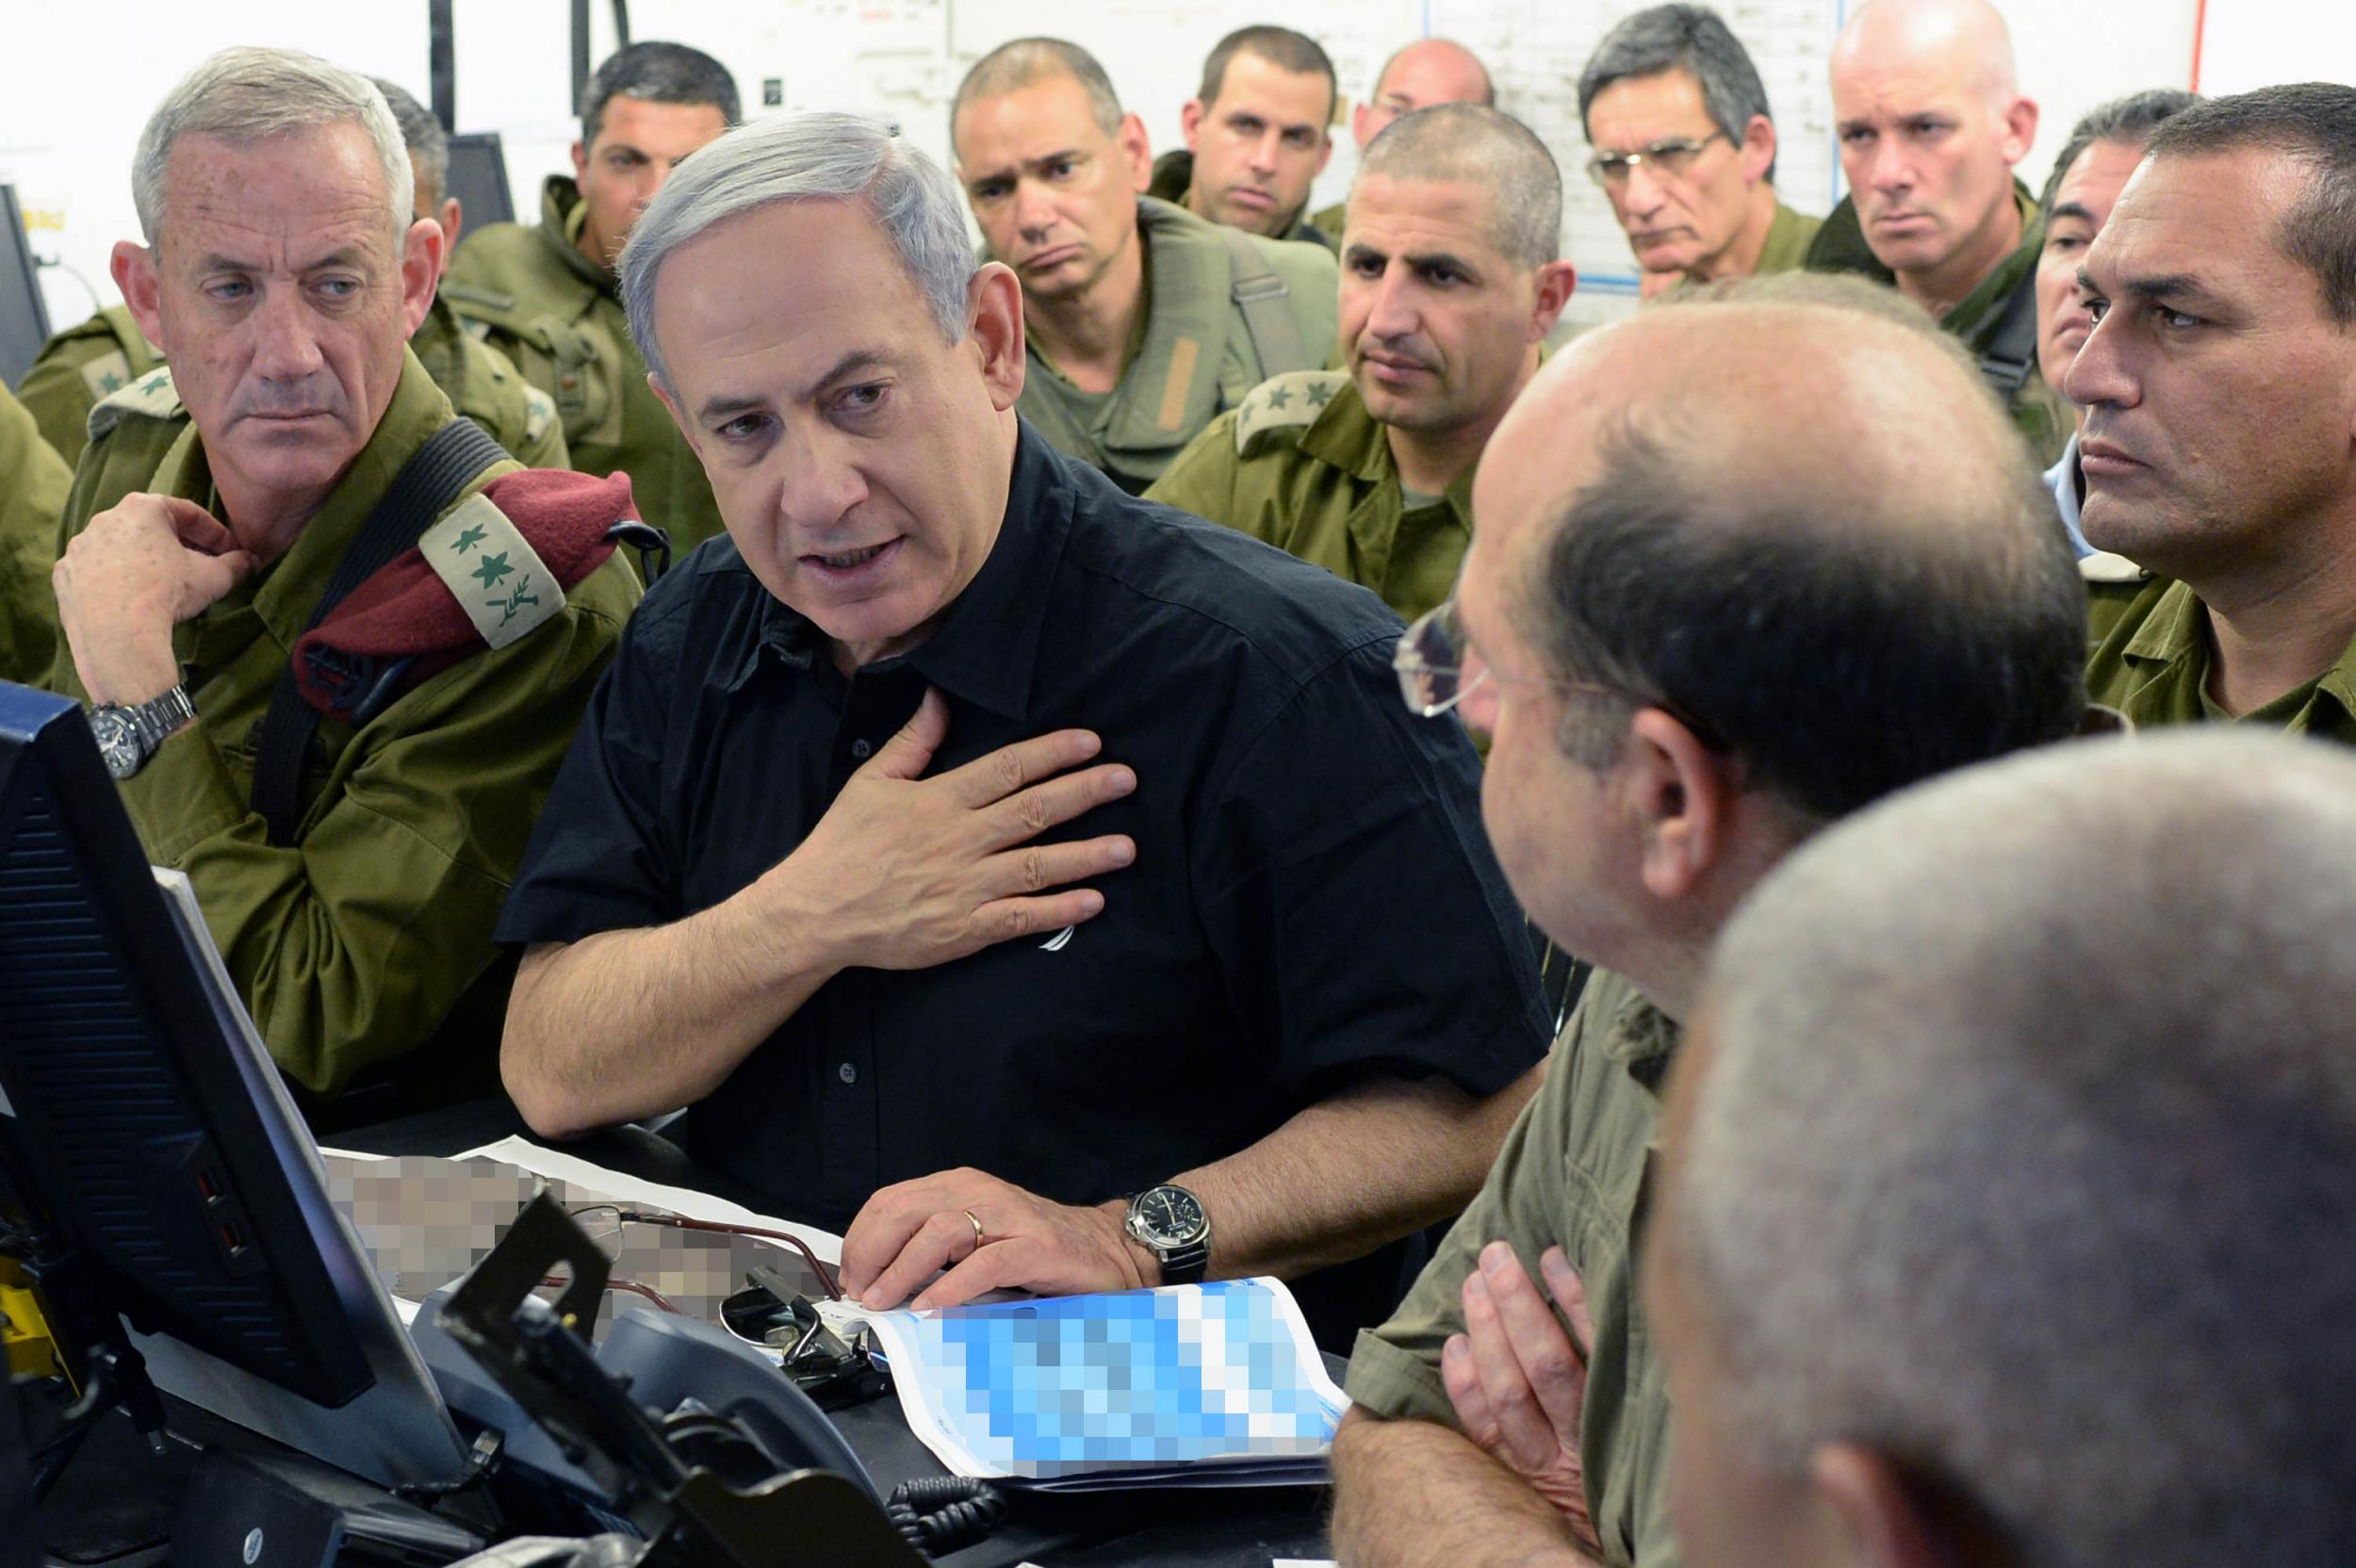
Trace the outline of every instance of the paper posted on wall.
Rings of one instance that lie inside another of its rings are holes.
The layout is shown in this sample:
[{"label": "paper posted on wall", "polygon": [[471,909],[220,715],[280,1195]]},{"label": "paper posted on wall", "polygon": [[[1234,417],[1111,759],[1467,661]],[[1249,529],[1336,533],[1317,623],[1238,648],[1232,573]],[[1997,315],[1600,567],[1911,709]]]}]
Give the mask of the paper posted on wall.
[{"label": "paper posted on wall", "polygon": [[1004,1301],[930,1311],[867,1312],[852,1303],[828,1303],[824,1312],[839,1331],[865,1323],[889,1362],[909,1427],[951,1472],[1066,1492],[1153,1485],[1242,1485],[1323,1482],[1330,1443],[1348,1400],[1327,1373],[1306,1323],[1286,1287],[1271,1278],[1105,1294]]}]

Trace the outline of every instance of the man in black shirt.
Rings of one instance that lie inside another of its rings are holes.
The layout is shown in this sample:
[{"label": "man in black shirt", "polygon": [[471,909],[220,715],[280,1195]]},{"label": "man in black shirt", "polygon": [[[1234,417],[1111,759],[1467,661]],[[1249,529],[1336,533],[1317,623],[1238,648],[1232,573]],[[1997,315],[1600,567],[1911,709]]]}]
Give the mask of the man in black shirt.
[{"label": "man in black shirt", "polygon": [[649,594],[566,761],[500,927],[501,939],[527,945],[501,1057],[508,1086],[534,1127],[558,1135],[686,1105],[690,1152],[775,1193],[789,1213],[845,1230],[844,1282],[870,1303],[945,1304],[1000,1285],[1056,1293],[1253,1273],[1315,1274],[1302,1300],[1329,1332],[1381,1313],[1401,1286],[1402,1238],[1455,1209],[1477,1187],[1547,1043],[1531,954],[1478,822],[1479,766],[1462,729],[1412,720],[1388,666],[1399,625],[1375,596],[1228,531],[1131,499],[1019,423],[1024,349],[1015,275],[973,261],[955,184],[913,149],[853,116],[798,116],[736,130],[684,164],[640,220],[622,263],[626,303],[656,384],[708,469],[729,528]]}]

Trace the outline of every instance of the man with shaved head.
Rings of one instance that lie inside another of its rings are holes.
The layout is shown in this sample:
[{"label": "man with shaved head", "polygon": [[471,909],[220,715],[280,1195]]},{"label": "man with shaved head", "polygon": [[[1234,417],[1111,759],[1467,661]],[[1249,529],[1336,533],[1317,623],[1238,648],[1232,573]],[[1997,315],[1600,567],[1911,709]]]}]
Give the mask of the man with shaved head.
[{"label": "man with shaved head", "polygon": [[957,175],[991,254],[1013,270],[1023,288],[1026,368],[1019,412],[1056,449],[1095,466],[1133,494],[1151,484],[1192,436],[1269,376],[1325,364],[1333,341],[1333,261],[1322,246],[1271,239],[1207,220],[1175,203],[1146,195],[1150,151],[1142,122],[1123,110],[1104,68],[1086,51],[1063,39],[1025,38],[1002,44],[970,69],[951,105]]},{"label": "man with shaved head", "polygon": [[1347,1382],[1354,1403],[1334,1446],[1336,1553],[1348,1563],[1592,1563],[1657,1568],[1680,1560],[1663,1512],[1661,1445],[1669,1409],[1633,1293],[1663,1082],[1715,931],[1770,867],[1824,825],[1927,776],[2070,734],[2082,718],[2082,601],[2069,552],[2024,450],[1972,373],[1931,330],[1843,302],[1846,284],[1816,300],[1724,298],[1650,313],[1580,340],[1535,379],[1493,437],[1474,492],[1479,526],[1455,600],[1409,630],[1398,659],[1412,708],[1460,713],[1491,738],[1482,814],[1516,897],[1549,936],[1599,966],[1496,1167],[1397,1315],[1358,1341]]},{"label": "man with shaved head", "polygon": [[2037,106],[2019,90],[2009,32],[1989,0],[1872,0],[1850,20],[1833,48],[1831,82],[1842,169],[1853,193],[1830,215],[1809,248],[1806,266],[1814,270],[1859,272],[1893,286],[1937,316],[1981,361],[1982,371],[2043,464],[2058,459],[2071,422],[2062,402],[2037,374],[2035,273],[2043,233],[2036,197],[2011,173],[2036,138]]},{"label": "man with shaved head", "polygon": [[[1495,106],[1495,88],[1486,68],[1469,49],[1449,40],[1428,37],[1398,49],[1382,67],[1369,99],[1352,107],[1351,135],[1362,156],[1378,135],[1399,117],[1439,105],[1463,103]],[[1310,223],[1338,243],[1346,229],[1347,199],[1313,214]]]},{"label": "man with shaved head", "polygon": [[1714,956],[1668,1117],[1665,1191],[1645,1291],[1674,1403],[1672,1515],[1696,1568],[2319,1564],[2356,1561],[2356,1340],[2347,1329],[2356,1283],[2356,1058],[2347,1039],[2356,999],[2356,763],[2326,747],[2215,731],[2061,747],[1934,783],[1834,829],[1775,874],[1729,926]]},{"label": "man with shaved head", "polygon": [[1147,496],[1231,526],[1374,589],[1406,620],[1421,614],[1448,596],[1470,538],[1473,472],[1491,433],[1538,368],[1540,346],[1572,292],[1574,270],[1558,255],[1562,184],[1551,156],[1531,131],[1493,108],[1448,104],[1402,117],[1375,139],[1357,174],[1344,246],[1339,314],[1348,371],[1312,370],[1274,378],[1209,425]]},{"label": "man with shaved head", "polygon": [[2086,255],[2080,277],[2095,324],[2063,382],[2086,414],[2079,447],[2085,535],[2101,554],[2086,559],[2096,642],[2087,679],[2097,697],[2143,725],[2237,719],[2356,743],[2356,87],[2316,83],[2268,89],[2188,108],[2151,132],[2148,154]]}]

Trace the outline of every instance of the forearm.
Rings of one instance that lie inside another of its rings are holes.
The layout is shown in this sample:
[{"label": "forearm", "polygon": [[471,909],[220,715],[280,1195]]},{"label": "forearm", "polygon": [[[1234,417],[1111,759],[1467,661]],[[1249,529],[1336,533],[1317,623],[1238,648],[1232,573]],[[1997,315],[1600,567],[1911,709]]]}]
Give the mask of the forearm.
[{"label": "forearm", "polygon": [[545,1135],[563,1136],[673,1109],[708,1096],[840,968],[801,939],[818,923],[784,917],[768,898],[765,879],[712,909],[668,925],[605,932],[574,942],[535,945],[523,960],[511,998],[499,1063],[505,1086],[528,1123]]},{"label": "forearm", "polygon": [[1478,1100],[1442,1080],[1376,1080],[1308,1107],[1266,1137],[1233,1156],[1174,1177],[1200,1198],[1213,1224],[1210,1273],[1226,1279],[1270,1273],[1290,1279],[1353,1258],[1458,1212],[1480,1187],[1513,1119],[1534,1090],[1543,1069],[1533,1069],[1499,1094]]},{"label": "forearm", "polygon": [[1453,1568],[1590,1568],[1597,1561],[1574,1541],[1564,1517],[1545,1498],[1451,1429],[1417,1420],[1384,1421],[1353,1406],[1336,1435],[1332,1457],[1334,1494],[1332,1540],[1338,1561],[1350,1568],[1406,1568],[1410,1565],[1449,1564]]}]

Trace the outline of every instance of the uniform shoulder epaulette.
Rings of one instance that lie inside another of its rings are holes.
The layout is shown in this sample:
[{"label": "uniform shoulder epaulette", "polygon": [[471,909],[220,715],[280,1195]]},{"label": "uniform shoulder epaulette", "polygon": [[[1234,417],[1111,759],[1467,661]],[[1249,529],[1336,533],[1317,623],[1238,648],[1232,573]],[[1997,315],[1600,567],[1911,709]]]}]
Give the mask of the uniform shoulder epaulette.
[{"label": "uniform shoulder epaulette", "polygon": [[2119,584],[2135,583],[2148,580],[2151,574],[2134,562],[2122,556],[2107,552],[2097,552],[2080,559],[2078,564],[2083,580],[2091,583]]},{"label": "uniform shoulder epaulette", "polygon": [[90,410],[86,432],[93,443],[103,438],[128,417],[169,419],[179,416],[184,411],[169,367],[155,369],[127,386],[100,400]]},{"label": "uniform shoulder epaulette", "polygon": [[1273,432],[1304,428],[1317,419],[1338,392],[1350,384],[1350,376],[1345,371],[1315,369],[1284,373],[1268,379],[1253,389],[1237,408],[1234,430],[1237,455],[1251,458],[1266,444],[1261,438]]}]

